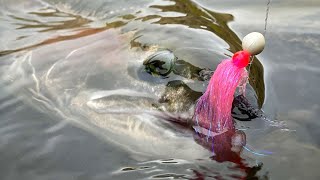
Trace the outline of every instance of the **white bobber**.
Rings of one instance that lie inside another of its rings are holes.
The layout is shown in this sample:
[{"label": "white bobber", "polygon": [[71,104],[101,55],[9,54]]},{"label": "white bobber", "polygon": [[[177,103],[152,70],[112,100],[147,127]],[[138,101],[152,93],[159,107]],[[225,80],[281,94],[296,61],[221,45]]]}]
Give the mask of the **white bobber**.
[{"label": "white bobber", "polygon": [[251,33],[250,33],[243,38],[242,45],[243,50],[247,51],[248,52],[252,55],[256,55],[262,52],[265,46],[265,39],[263,35],[261,33],[257,32],[253,32]]}]

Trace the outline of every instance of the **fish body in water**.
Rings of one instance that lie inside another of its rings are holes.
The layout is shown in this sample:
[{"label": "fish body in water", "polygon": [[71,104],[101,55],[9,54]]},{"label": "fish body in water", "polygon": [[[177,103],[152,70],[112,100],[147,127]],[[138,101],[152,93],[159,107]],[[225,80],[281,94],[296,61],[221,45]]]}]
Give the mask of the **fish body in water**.
[{"label": "fish body in water", "polygon": [[[8,66],[5,77],[9,88],[18,93],[23,99],[42,111],[49,113],[87,130],[106,140],[114,143],[140,157],[165,158],[169,155],[186,160],[209,157],[210,153],[194,141],[190,129],[177,131],[178,128],[167,122],[159,120],[159,118],[147,112],[161,106],[157,101],[165,90],[165,86],[141,81],[126,73],[129,66],[142,66],[142,60],[149,55],[145,52],[130,52],[125,42],[130,35],[122,34],[114,30],[107,30],[94,35],[68,41],[56,43],[30,50],[21,52],[12,57],[13,61]],[[136,62],[137,57],[141,57],[141,62]]]},{"label": "fish body in water", "polygon": [[[152,77],[141,69],[144,60],[157,50],[158,46],[147,45],[145,49],[143,44],[137,40],[142,34],[151,40],[154,36],[154,31],[145,32],[140,29],[142,23],[147,23],[151,27],[147,19],[153,20],[153,16],[149,16],[133,8],[125,8],[135,16],[146,16],[147,20],[143,18],[130,23],[128,19],[122,17],[111,19],[122,13],[115,12],[118,7],[103,6],[106,1],[97,1],[93,4],[86,1],[68,2],[57,0],[46,0],[48,7],[57,7],[56,11],[39,13],[32,13],[43,17],[59,14],[85,22],[92,22],[92,16],[96,16],[98,20],[108,19],[106,27],[97,28],[80,28],[69,34],[56,36],[37,39],[38,42],[33,45],[1,53],[1,57],[6,56],[6,64],[1,72],[6,82],[7,87],[33,106],[48,114],[51,114],[89,131],[132,152],[145,156],[161,158],[171,156],[178,158],[189,159],[205,158],[213,154],[194,141],[194,132],[191,127],[195,125],[191,118],[195,101],[201,94],[203,83],[198,81],[200,68],[191,65],[190,60],[198,58],[189,58],[187,62],[180,59],[175,62],[177,66],[170,71],[166,78]],[[157,6],[147,9],[151,1],[142,0],[130,3],[135,7],[139,6],[155,13],[167,6]],[[222,18],[222,14],[204,13],[208,10],[203,9],[199,12],[207,18],[201,19],[201,23],[207,23],[208,18],[213,18],[219,24]],[[183,14],[192,13],[197,8],[196,3],[185,1],[175,1],[179,7],[176,11],[187,9],[180,9],[184,3],[188,3],[188,12],[179,12]],[[198,33],[192,29],[172,39],[172,45],[181,39],[188,39],[190,32]],[[96,14],[90,7],[100,3],[101,8]],[[196,34],[192,37],[201,37],[205,42],[209,42],[206,36]],[[191,45],[185,40],[183,46]],[[128,23],[125,29],[118,28]],[[225,32],[229,30],[227,26],[223,26]],[[229,35],[237,37],[230,30]],[[124,1],[119,1],[118,5],[122,5]],[[172,2],[168,2],[168,6],[172,7]],[[159,33],[161,37],[168,35]],[[48,32],[55,30],[48,28]],[[200,52],[197,48],[193,52]],[[136,34],[136,29],[141,30]],[[206,48],[203,52],[208,53]],[[187,23],[192,21],[182,21]],[[201,46],[206,43],[201,42]],[[171,47],[168,43],[166,47]],[[170,22],[174,23],[173,18]]]},{"label": "fish body in water", "polygon": [[[20,53],[14,57],[14,62],[10,65],[6,74],[9,84],[22,95],[25,100],[31,103],[36,107],[46,112],[50,111],[68,121],[126,149],[142,157],[146,156],[163,158],[173,154],[176,158],[189,159],[205,158],[213,154],[194,141],[194,131],[192,127],[196,124],[192,121],[193,107],[196,100],[202,93],[194,91],[181,81],[172,81],[165,79],[159,84],[139,80],[137,75],[143,60],[153,52],[130,52],[125,42],[131,38],[132,34],[121,34],[114,30],[107,30],[94,35],[41,47],[30,51]],[[135,66],[136,71],[132,74],[127,70]],[[134,61],[138,56],[141,62]],[[95,83],[97,82],[109,82],[107,83]]]}]

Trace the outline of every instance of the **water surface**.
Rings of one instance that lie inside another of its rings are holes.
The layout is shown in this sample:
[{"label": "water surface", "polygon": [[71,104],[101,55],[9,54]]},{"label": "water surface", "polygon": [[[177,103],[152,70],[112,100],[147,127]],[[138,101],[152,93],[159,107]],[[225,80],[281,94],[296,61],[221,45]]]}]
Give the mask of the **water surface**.
[{"label": "water surface", "polygon": [[[320,158],[319,141],[319,98],[317,89],[320,71],[318,67],[319,39],[318,2],[310,0],[301,5],[295,1],[272,1],[267,37],[267,44],[265,51],[255,59],[250,76],[250,84],[254,93],[248,96],[250,102],[262,108],[269,120],[257,119],[246,122],[237,121],[237,125],[246,135],[247,146],[238,157],[220,162],[205,144],[195,138],[194,131],[166,121],[166,116],[155,116],[147,112],[161,111],[174,113],[186,118],[192,116],[192,108],[195,101],[204,90],[207,83],[197,78],[193,72],[198,69],[207,68],[214,70],[219,62],[241,49],[241,37],[252,31],[263,31],[266,2],[246,3],[231,0],[225,1],[187,1],[139,0],[135,2],[103,0],[91,2],[81,0],[68,2],[58,0],[38,1],[5,0],[1,2],[0,21],[0,67],[1,71],[0,120],[1,179],[129,179],[166,179],[170,178],[193,179],[237,179],[241,177],[267,179],[319,179],[318,167]],[[159,49],[169,49],[177,56],[181,67],[164,78],[145,73],[142,62]],[[285,124],[285,128],[273,126],[278,123]],[[244,164],[237,163],[237,158]]]}]

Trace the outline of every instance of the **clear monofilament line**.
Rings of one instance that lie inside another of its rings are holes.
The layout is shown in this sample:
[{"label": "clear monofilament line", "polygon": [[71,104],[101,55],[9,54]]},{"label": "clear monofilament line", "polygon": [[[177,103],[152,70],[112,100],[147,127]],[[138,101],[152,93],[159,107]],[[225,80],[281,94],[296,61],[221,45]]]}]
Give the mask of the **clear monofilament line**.
[{"label": "clear monofilament line", "polygon": [[[265,38],[267,31],[267,29],[268,21],[270,9],[271,4],[271,0],[268,0],[267,3],[266,13],[265,16],[264,30],[263,34]],[[249,66],[248,69],[248,75],[249,73],[248,80],[250,75],[251,66],[253,62],[254,56],[252,56],[250,60]]]},{"label": "clear monofilament line", "polygon": [[253,62],[253,60],[255,56],[252,56],[250,60],[249,67],[248,68],[248,72],[247,83],[249,80],[250,74],[251,66]]},{"label": "clear monofilament line", "polygon": [[267,32],[267,26],[268,22],[269,12],[270,8],[271,0],[268,0],[267,5],[265,19],[264,31],[263,35],[265,36]]}]

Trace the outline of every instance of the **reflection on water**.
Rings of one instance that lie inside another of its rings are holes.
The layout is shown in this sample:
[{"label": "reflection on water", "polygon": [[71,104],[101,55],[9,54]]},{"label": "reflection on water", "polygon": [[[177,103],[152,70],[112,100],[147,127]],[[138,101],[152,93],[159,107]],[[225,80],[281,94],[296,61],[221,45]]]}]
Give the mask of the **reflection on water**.
[{"label": "reflection on water", "polygon": [[[258,149],[264,147],[267,151],[273,143],[269,142],[263,145],[257,142],[277,134],[283,137],[290,137],[290,133],[285,133],[279,128],[270,127],[270,122],[263,119],[263,111],[259,110],[265,101],[264,71],[261,63],[256,58],[251,68],[250,83],[246,97],[236,96],[234,103],[233,115],[236,120],[238,131],[224,133],[213,137],[195,133],[191,122],[194,104],[204,91],[206,84],[217,64],[241,48],[241,41],[228,24],[235,20],[233,15],[214,11],[193,1],[185,0],[153,0],[121,1],[101,0],[90,2],[83,0],[68,2],[58,0],[36,1],[14,1],[1,1],[0,26],[1,43],[0,50],[0,74],[1,80],[0,113],[0,149],[2,153],[0,166],[4,179],[46,179],[50,178],[69,179],[74,177],[88,179],[104,179],[109,176],[115,179],[127,179],[128,175],[133,179],[151,178],[158,179],[178,178],[189,179],[202,179],[206,178],[221,179],[227,178],[268,179],[268,167],[261,163],[274,158]],[[270,149],[277,152],[276,148]]]},{"label": "reflection on water", "polygon": [[[15,25],[19,26],[15,29],[39,29],[38,32],[54,31],[66,29],[70,29],[82,27],[86,27],[87,24],[93,21],[86,19],[80,16],[62,12],[56,9],[52,9],[48,8],[49,9],[42,9],[41,12],[32,12],[28,13],[36,16],[39,16],[39,18],[46,18],[47,20],[46,22],[42,22],[37,20],[32,20],[21,17],[19,17],[14,15],[10,15],[8,16],[20,23],[15,23]],[[71,19],[69,20],[65,20],[66,18]],[[61,18],[61,20],[60,21],[57,19]]]}]

